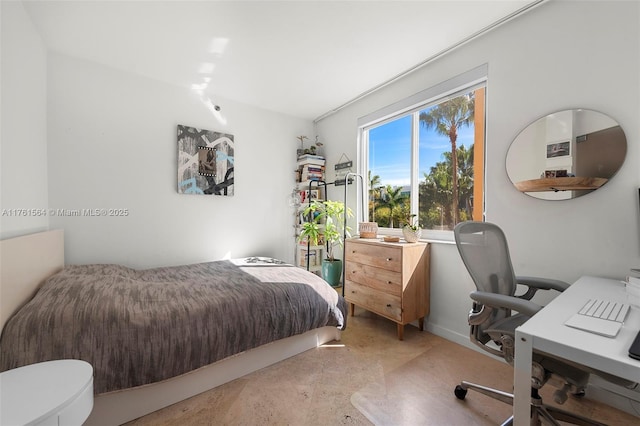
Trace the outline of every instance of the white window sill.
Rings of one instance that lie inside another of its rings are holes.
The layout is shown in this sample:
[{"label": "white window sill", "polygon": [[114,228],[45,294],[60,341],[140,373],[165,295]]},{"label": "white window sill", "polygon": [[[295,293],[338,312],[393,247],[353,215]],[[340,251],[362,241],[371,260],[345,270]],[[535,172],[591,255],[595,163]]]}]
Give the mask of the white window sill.
[{"label": "white window sill", "polygon": [[[435,244],[455,244],[454,236],[453,231],[422,230],[422,238],[420,238],[420,241]],[[397,236],[401,238],[403,237],[401,229],[395,228],[386,228],[378,230],[378,237],[381,238],[385,236]]]}]

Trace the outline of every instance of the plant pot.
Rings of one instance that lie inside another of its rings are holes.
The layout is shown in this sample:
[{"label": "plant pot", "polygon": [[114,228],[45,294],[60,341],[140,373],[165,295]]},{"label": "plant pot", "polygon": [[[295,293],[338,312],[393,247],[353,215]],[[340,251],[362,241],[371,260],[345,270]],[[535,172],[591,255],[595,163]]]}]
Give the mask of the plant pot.
[{"label": "plant pot", "polygon": [[332,287],[336,287],[340,285],[340,280],[342,272],[342,261],[338,259],[332,261],[327,259],[322,259],[322,267],[321,271],[323,279],[329,283]]},{"label": "plant pot", "polygon": [[408,227],[403,227],[402,230],[404,238],[407,242],[412,243],[417,242],[421,237],[421,235],[422,229],[420,228],[416,230],[415,231]]}]

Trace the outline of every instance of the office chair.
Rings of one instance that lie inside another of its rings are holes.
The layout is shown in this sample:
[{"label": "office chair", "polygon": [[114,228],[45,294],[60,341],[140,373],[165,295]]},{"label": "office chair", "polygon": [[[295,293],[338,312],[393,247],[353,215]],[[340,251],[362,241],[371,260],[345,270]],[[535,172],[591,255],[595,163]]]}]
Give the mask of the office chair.
[{"label": "office chair", "polygon": [[[568,288],[569,284],[556,280],[532,277],[516,277],[513,270],[506,238],[501,229],[494,224],[483,222],[464,222],[458,224],[454,230],[456,245],[464,263],[478,290],[469,294],[474,303],[468,317],[471,341],[489,353],[503,358],[513,366],[515,329],[542,308],[530,300],[538,290],[556,290],[560,292]],[[559,425],[558,421],[581,425],[602,425],[602,424],[543,403],[538,391],[551,377],[562,380],[565,385],[554,393],[554,400],[561,405],[566,401],[568,392],[572,392],[577,396],[582,396],[591,372],[583,367],[538,353],[534,353],[532,371],[532,403],[531,424],[539,424],[542,419],[553,425]],[[463,381],[456,387],[454,392],[457,398],[463,400],[469,388],[501,401],[513,405],[513,395],[505,392],[469,382]],[[524,294],[515,296],[517,284],[525,285],[527,289]],[[502,425],[510,425],[513,421],[512,417],[505,421]]]}]

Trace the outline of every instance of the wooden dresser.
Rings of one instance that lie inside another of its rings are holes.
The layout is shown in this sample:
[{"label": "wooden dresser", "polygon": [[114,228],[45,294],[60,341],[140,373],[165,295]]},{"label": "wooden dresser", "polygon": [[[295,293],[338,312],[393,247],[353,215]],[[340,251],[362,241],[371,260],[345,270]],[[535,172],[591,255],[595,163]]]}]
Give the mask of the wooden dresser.
[{"label": "wooden dresser", "polygon": [[430,299],[429,244],[420,242],[414,243],[390,243],[372,239],[354,239],[345,240],[345,300],[349,302],[352,317],[356,305],[396,322],[399,341],[403,340],[404,326],[413,321],[418,320],[420,330],[424,330],[424,317],[429,314]]}]

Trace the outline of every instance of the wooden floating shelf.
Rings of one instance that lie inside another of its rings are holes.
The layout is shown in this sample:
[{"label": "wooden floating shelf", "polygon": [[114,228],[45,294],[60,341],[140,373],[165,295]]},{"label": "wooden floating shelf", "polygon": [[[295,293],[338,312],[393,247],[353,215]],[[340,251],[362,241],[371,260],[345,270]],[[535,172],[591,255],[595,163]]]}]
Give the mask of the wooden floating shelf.
[{"label": "wooden floating shelf", "polygon": [[522,192],[545,192],[552,191],[554,192],[570,190],[592,190],[600,187],[607,182],[607,178],[587,177],[560,177],[558,178],[544,178],[528,180],[515,183],[516,188]]}]

